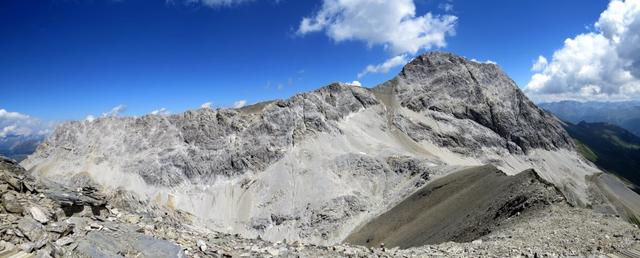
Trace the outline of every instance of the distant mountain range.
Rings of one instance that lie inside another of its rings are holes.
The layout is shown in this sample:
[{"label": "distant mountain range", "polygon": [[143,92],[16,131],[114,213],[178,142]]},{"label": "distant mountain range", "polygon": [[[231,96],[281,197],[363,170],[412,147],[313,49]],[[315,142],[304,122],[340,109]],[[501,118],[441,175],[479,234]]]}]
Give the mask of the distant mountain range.
[{"label": "distant mountain range", "polygon": [[567,123],[565,128],[568,132],[576,141],[577,149],[587,158],[603,169],[622,177],[628,180],[635,185],[635,191],[639,193],[640,179],[640,138],[628,131],[616,125],[605,123],[593,123],[581,122],[577,124]]},{"label": "distant mountain range", "polygon": [[593,123],[594,122],[602,122],[617,125],[631,132],[637,136],[640,136],[640,101],[612,102],[588,102],[566,101],[560,101],[562,102],[542,103],[537,106],[549,111],[562,120],[575,124],[579,123],[582,121]]},{"label": "distant mountain range", "polygon": [[41,135],[22,136],[18,135],[9,135],[3,138],[0,138],[0,155],[8,157],[15,160],[20,161],[24,159],[29,155],[34,152],[39,144],[44,140],[45,136]]}]

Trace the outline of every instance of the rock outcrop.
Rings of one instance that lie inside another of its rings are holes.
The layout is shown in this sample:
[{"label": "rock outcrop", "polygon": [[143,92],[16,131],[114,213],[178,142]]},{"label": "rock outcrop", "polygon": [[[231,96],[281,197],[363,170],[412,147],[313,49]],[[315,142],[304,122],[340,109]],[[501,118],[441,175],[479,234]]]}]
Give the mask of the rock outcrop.
[{"label": "rock outcrop", "polygon": [[[154,185],[173,186],[187,180],[197,181],[209,179],[214,176],[235,176],[248,171],[261,171],[283,157],[286,151],[297,142],[308,136],[319,133],[340,133],[337,125],[338,121],[350,114],[378,103],[371,92],[363,88],[333,84],[313,92],[297,95],[287,100],[259,104],[241,109],[217,109],[204,108],[170,116],[159,116],[149,115],[138,118],[102,118],[93,122],[81,121],[69,122],[60,126],[26,164],[38,163],[35,159],[45,159],[51,156],[74,155],[85,156],[92,153],[96,164],[106,163],[117,164],[120,169],[138,174],[148,183]],[[69,152],[64,154],[59,151]]]},{"label": "rock outcrop", "polygon": [[34,175],[64,185],[72,175],[84,175],[111,191],[126,190],[166,207],[191,212],[199,224],[220,231],[276,241],[284,239],[326,244],[341,242],[358,224],[369,220],[398,203],[435,177],[458,170],[460,166],[494,165],[509,175],[532,168],[559,188],[571,203],[581,205],[589,204],[586,176],[600,171],[581,158],[557,120],[531,103],[508,77],[495,65],[476,63],[448,53],[434,52],[422,55],[407,65],[397,77],[373,89],[337,84],[282,100],[261,103],[239,109],[199,109],[169,116],[147,115],[142,117],[110,118],[62,124],[34,153],[21,163]]},{"label": "rock outcrop", "polygon": [[572,140],[555,117],[544,111],[531,102],[510,78],[496,64],[480,63],[469,61],[462,57],[447,53],[433,52],[418,57],[405,66],[399,76],[388,84],[392,85],[402,106],[417,112],[430,110],[451,115],[458,119],[468,119],[494,132],[502,138],[502,142],[483,142],[481,147],[490,146],[502,146],[515,153],[522,153],[536,148],[548,150],[562,149],[574,149]]},{"label": "rock outcrop", "polygon": [[[51,187],[26,174],[24,169],[12,160],[0,157],[0,194],[2,198],[0,204],[0,257],[117,257],[121,256],[152,257],[184,257],[183,248],[168,241],[144,234],[144,230],[136,230],[137,225],[132,225],[124,222],[124,213],[107,203],[107,199],[93,191],[89,192],[87,196],[83,195],[90,186],[74,189],[57,186]],[[150,217],[152,213],[142,213]],[[173,218],[166,213],[165,218]]]}]

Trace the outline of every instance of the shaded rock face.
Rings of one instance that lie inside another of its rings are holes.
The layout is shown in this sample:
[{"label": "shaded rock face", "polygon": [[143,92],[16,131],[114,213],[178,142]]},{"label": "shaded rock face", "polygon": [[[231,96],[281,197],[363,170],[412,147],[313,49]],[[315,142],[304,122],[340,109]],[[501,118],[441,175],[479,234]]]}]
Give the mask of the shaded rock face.
[{"label": "shaded rock face", "polygon": [[573,144],[569,137],[556,118],[540,109],[528,99],[511,79],[494,64],[485,64],[469,61],[462,57],[451,54],[438,52],[433,52],[422,55],[406,65],[399,76],[390,82],[394,87],[399,100],[403,106],[417,112],[429,110],[450,114],[459,119],[469,119],[493,131],[505,140],[500,144],[515,153],[525,152],[535,148],[550,150],[561,148],[573,149]]},{"label": "shaded rock face", "polygon": [[25,169],[18,164],[15,160],[2,156],[0,156],[0,170],[16,171],[16,173],[20,174],[24,174],[26,173]]}]

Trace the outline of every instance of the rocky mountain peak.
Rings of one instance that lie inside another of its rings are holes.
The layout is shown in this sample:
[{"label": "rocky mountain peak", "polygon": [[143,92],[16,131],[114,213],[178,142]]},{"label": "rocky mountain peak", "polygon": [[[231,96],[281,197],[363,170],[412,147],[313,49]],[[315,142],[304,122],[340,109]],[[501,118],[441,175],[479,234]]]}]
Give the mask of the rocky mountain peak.
[{"label": "rocky mountain peak", "polygon": [[405,66],[400,74],[392,83],[401,105],[414,111],[419,112],[427,110],[449,114],[459,119],[469,119],[481,125],[490,129],[505,139],[505,145],[512,152],[525,152],[531,149],[540,148],[549,150],[558,148],[573,149],[573,143],[556,118],[538,107],[530,101],[511,79],[495,64],[475,62],[454,54],[442,52],[430,52],[417,57]]}]

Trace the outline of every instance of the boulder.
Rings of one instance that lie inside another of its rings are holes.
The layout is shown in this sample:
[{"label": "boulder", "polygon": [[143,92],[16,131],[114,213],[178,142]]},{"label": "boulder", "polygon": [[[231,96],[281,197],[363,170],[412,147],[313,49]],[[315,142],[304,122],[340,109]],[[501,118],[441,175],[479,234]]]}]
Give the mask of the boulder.
[{"label": "boulder", "polygon": [[19,214],[23,212],[23,208],[18,201],[18,200],[15,193],[13,192],[7,192],[2,195],[2,201],[1,199],[2,204],[6,211],[13,213]]},{"label": "boulder", "polygon": [[18,221],[17,227],[23,235],[25,235],[29,240],[34,241],[40,240],[46,233],[44,229],[44,226],[34,219],[30,217],[26,216],[25,216]]},{"label": "boulder", "polygon": [[139,257],[185,257],[182,248],[170,242],[134,232],[126,232],[128,231],[119,232],[91,231],[84,238],[80,240],[78,245],[77,250],[81,255],[93,257],[118,257],[122,254],[127,254]]},{"label": "boulder", "polygon": [[36,206],[30,206],[28,210],[32,217],[39,222],[43,224],[46,224],[50,220],[48,215],[40,208]]}]

